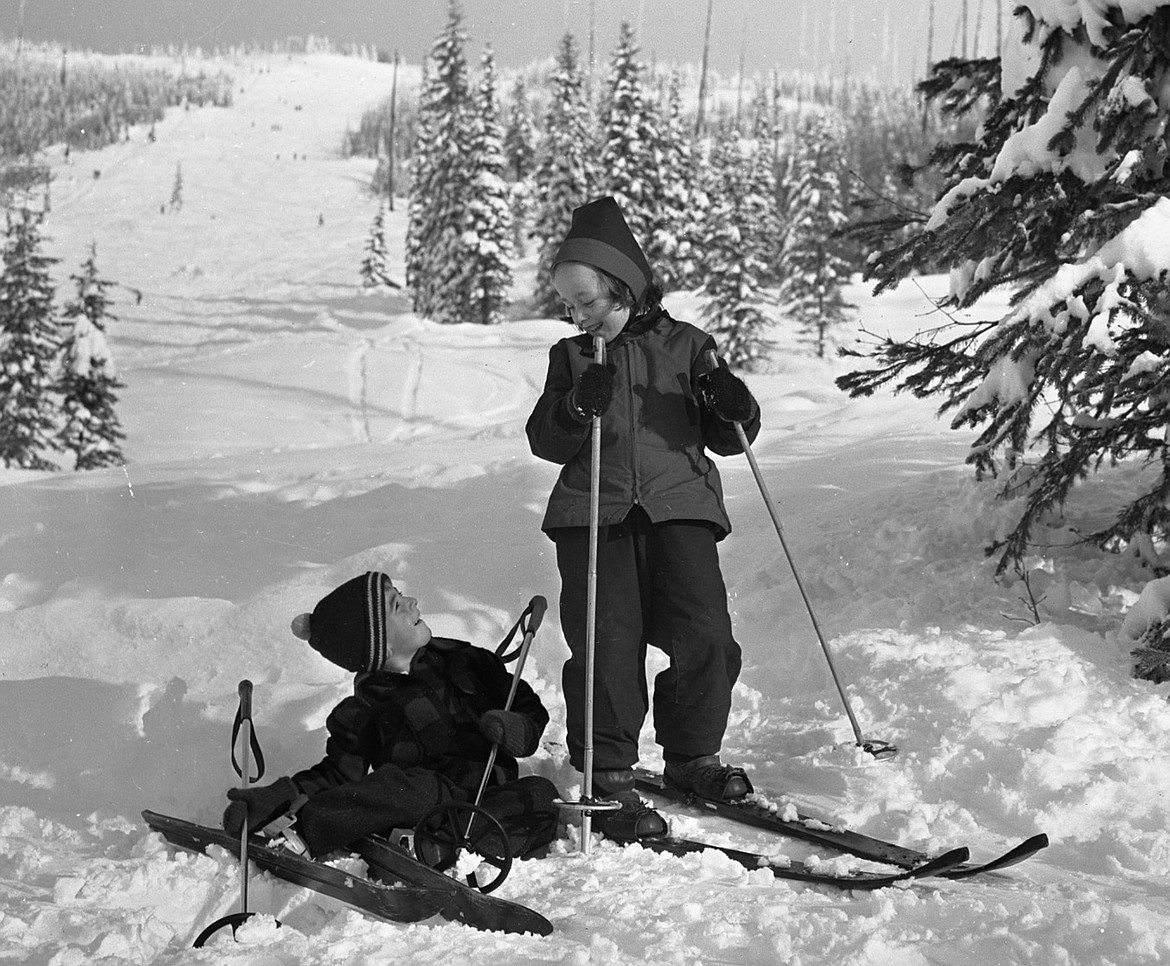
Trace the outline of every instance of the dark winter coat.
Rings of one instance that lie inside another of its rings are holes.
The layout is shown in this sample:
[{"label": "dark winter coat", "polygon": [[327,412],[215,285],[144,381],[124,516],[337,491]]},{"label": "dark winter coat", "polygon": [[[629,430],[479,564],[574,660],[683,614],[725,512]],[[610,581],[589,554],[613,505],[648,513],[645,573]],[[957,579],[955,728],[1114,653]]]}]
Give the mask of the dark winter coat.
[{"label": "dark winter coat", "polygon": [[[511,673],[493,652],[460,641],[434,637],[413,659],[409,674],[385,671],[355,675],[354,694],[340,702],[327,717],[326,756],[319,763],[292,776],[296,786],[309,796],[363,779],[370,770],[390,763],[404,769],[424,768],[435,772],[470,794],[476,791],[492,746],[477,726],[483,712],[504,707],[511,687]],[[533,725],[531,747],[524,750],[525,755],[535,752],[549,717],[537,694],[521,679],[510,710],[527,717]],[[494,777],[496,782],[512,781],[518,774],[517,760],[500,746],[497,753]]]},{"label": "dark winter coat", "polygon": [[[719,418],[701,403],[696,379],[711,368],[705,354],[716,347],[713,339],[695,326],[675,320],[660,306],[633,322],[607,346],[606,362],[614,372],[614,396],[602,419],[600,526],[621,522],[633,506],[642,506],[652,522],[695,520],[711,523],[719,540],[731,532],[718,472],[705,450],[726,456],[742,451],[733,425]],[[594,361],[592,337],[583,334],[561,340],[551,347],[545,387],[525,427],[533,454],[564,466],[551,494],[542,527],[545,531],[589,525],[590,481],[590,422],[573,415],[566,401],[581,372]],[[744,426],[749,441],[754,440],[760,428],[759,409]]]}]

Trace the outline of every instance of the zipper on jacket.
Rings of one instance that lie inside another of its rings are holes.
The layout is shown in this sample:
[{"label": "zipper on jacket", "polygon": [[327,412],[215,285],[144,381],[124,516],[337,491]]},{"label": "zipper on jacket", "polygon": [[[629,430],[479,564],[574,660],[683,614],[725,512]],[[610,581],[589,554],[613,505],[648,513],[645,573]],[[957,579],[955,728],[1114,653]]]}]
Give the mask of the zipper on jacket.
[{"label": "zipper on jacket", "polygon": [[637,415],[634,410],[637,401],[637,397],[634,391],[632,339],[626,349],[627,381],[630,402],[629,409],[629,437],[631,444],[632,499],[634,506],[640,506],[640,469],[639,465],[640,455],[637,434]]}]

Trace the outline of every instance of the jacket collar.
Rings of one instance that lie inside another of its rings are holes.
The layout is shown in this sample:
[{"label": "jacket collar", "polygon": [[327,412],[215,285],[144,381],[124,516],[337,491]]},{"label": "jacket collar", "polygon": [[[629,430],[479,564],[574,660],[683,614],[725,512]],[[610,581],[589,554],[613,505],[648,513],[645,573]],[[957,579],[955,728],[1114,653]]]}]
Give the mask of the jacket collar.
[{"label": "jacket collar", "polygon": [[[607,352],[642,336],[653,329],[662,321],[670,322],[671,318],[663,306],[660,304],[641,315],[631,319],[619,334],[606,346]],[[587,343],[583,354],[588,357],[592,357],[594,353],[592,339],[584,334]]]}]

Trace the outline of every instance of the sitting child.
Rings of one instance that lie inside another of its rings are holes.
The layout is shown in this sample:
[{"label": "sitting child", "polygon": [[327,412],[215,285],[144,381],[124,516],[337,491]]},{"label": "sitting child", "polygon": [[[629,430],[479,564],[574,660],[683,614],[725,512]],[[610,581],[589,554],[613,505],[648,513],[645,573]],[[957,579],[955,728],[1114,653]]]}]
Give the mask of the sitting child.
[{"label": "sitting child", "polygon": [[370,572],[347,581],[293,621],[293,632],[330,661],[355,673],[354,694],[341,701],[327,717],[326,755],[319,763],[264,787],[230,789],[222,826],[231,834],[240,834],[246,816],[249,829],[258,829],[295,810],[295,828],[314,857],[350,846],[365,835],[412,827],[431,809],[445,803],[472,803],[480,786],[493,743],[499,743],[492,775],[480,805],[502,824],[514,855],[528,855],[551,842],[557,831],[556,787],[540,776],[518,777],[517,758],[534,754],[549,717],[537,694],[520,680],[510,710],[503,710],[513,678],[496,654],[461,641],[433,637],[413,598],[403,596],[384,573]]}]

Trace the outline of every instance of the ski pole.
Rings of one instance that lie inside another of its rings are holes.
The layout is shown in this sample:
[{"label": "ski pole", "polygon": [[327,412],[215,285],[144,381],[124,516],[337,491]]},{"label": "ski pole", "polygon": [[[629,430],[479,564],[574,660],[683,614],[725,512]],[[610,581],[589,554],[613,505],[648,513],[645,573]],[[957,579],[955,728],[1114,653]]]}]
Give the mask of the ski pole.
[{"label": "ski pole", "polygon": [[[591,852],[592,815],[594,811],[612,811],[620,808],[620,803],[612,800],[594,802],[593,795],[595,659],[596,633],[598,532],[599,524],[601,441],[601,415],[594,415],[591,424],[590,510],[588,538],[587,598],[585,646],[585,675],[583,761],[583,791],[580,799],[575,802],[557,800],[558,806],[579,812],[581,816],[581,851],[588,856]],[[605,342],[603,336],[594,336],[594,363],[605,365]]]},{"label": "ski pole", "polygon": [[[531,599],[528,610],[529,622],[525,628],[510,686],[510,690],[502,710],[509,711],[514,700],[531,645],[547,608],[547,600],[538,594]],[[493,742],[485,768],[473,803],[476,808],[480,806],[487,785],[498,754],[499,742]],[[469,842],[475,815],[473,811],[469,818],[465,833],[465,839]]]},{"label": "ski pole", "polygon": [[[831,650],[823,633],[787,542],[775,504],[771,497],[741,421],[732,421],[737,436],[780,541],[783,551],[827,662],[831,676],[842,701],[858,746],[878,759],[886,759],[897,755],[897,747],[885,741],[864,739],[859,725],[836,667]],[[713,368],[720,364],[715,350],[709,350],[706,357]]]},{"label": "ski pole", "polygon": [[[240,682],[238,690],[240,700],[239,713],[241,724],[241,763],[240,767],[241,787],[246,790],[251,781],[251,747],[253,735],[251,712],[252,683],[246,679]],[[241,915],[248,915],[248,900],[249,860],[248,849],[249,827],[246,809],[245,811],[240,838],[240,863]]]},{"label": "ski pole", "polygon": [[[245,679],[238,684],[239,703],[232,734],[232,765],[241,779],[241,788],[246,789],[249,784],[259,781],[265,770],[263,758],[253,729],[251,703],[253,686],[251,680]],[[225,926],[230,926],[234,937],[237,928],[252,915],[248,910],[249,864],[249,825],[246,809],[241,827],[239,847],[240,871],[240,911],[223,917],[211,924],[202,931],[193,944],[194,948],[202,948],[210,936]],[[256,775],[252,776],[252,758],[255,753]],[[240,747],[240,763],[236,762],[236,749],[238,743]]]},{"label": "ski pole", "polygon": [[[601,446],[602,440],[601,415],[593,415],[591,437],[590,515],[589,522],[587,587],[585,693],[585,726],[583,760],[584,771],[583,786],[583,798],[587,802],[593,798],[594,723],[595,661],[597,593],[597,569],[599,522]],[[583,854],[591,853],[592,812],[585,810],[582,814],[581,836]],[[594,337],[595,364],[605,365],[605,340],[599,335]]]}]

